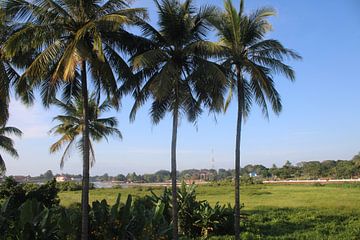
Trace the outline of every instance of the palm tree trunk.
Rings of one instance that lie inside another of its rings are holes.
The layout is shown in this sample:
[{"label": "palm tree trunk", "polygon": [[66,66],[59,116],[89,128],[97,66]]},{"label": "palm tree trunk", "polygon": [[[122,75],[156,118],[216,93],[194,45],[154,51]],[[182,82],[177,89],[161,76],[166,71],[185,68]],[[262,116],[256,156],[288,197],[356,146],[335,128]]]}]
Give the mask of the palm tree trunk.
[{"label": "palm tree trunk", "polygon": [[237,125],[235,153],[235,215],[234,223],[235,225],[234,227],[235,231],[235,240],[240,240],[240,145],[241,141],[242,119],[242,94],[243,94],[241,86],[242,85],[240,72],[238,69],[237,74],[237,86],[238,90],[237,94],[238,98],[238,106]]},{"label": "palm tree trunk", "polygon": [[178,121],[178,111],[179,110],[175,109],[173,115],[172,137],[171,150],[171,169],[172,189],[172,206],[173,226],[173,240],[177,240],[178,238],[178,212],[177,191],[177,177],[176,156],[177,135]]},{"label": "palm tree trunk", "polygon": [[90,152],[89,137],[89,133],[88,98],[87,82],[86,67],[86,61],[82,61],[81,72],[82,93],[83,101],[84,128],[83,131],[83,168],[82,191],[82,197],[81,201],[82,205],[82,217],[81,240],[88,240],[89,228],[89,215],[88,217],[89,211],[89,156]]}]

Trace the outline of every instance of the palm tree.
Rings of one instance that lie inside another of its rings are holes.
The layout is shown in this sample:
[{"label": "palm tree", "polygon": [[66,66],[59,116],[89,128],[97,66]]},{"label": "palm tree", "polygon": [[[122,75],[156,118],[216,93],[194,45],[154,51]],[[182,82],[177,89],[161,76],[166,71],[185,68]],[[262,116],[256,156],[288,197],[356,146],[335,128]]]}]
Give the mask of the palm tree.
[{"label": "palm tree", "polygon": [[[140,48],[138,38],[126,31],[122,26],[134,23],[132,19],[144,18],[146,11],[141,8],[130,8],[127,0],[110,0],[106,1],[86,0],[41,0],[37,1],[23,0],[4,0],[2,4],[7,14],[17,23],[15,32],[6,40],[5,47],[7,57],[28,55],[33,56],[31,64],[23,64],[24,72],[19,81],[18,90],[25,93],[35,88],[40,89],[43,101],[47,107],[60,89],[72,89],[72,86],[77,86],[83,101],[84,122],[83,135],[83,176],[82,207],[82,240],[88,239],[89,172],[90,144],[89,136],[88,85],[93,86],[99,98],[101,91],[115,98],[114,103],[118,102],[118,90],[117,81],[132,76],[132,72],[120,55],[123,51],[133,53]],[[28,102],[33,101],[33,95],[29,95]],[[88,80],[92,80],[92,85],[88,84]],[[87,78],[89,72],[91,77]],[[67,96],[69,91],[65,90]]]},{"label": "palm tree", "polygon": [[[84,140],[81,138],[84,127],[83,101],[78,98],[69,102],[63,102],[59,100],[54,100],[53,104],[62,109],[65,115],[58,115],[53,120],[61,122],[53,128],[50,132],[56,135],[61,135],[61,138],[50,147],[50,152],[55,153],[65,146],[64,152],[61,158],[60,167],[63,168],[65,160],[70,157],[70,153],[74,146],[78,146],[78,149],[83,149]],[[108,140],[107,136],[113,135],[122,138],[121,132],[117,128],[118,123],[115,117],[100,118],[101,114],[111,109],[111,103],[107,100],[102,103],[103,104],[98,105],[94,94],[93,96],[89,98],[88,108],[89,116],[89,136],[94,141],[99,141],[104,138]],[[90,148],[90,162],[92,166],[95,161],[95,152],[91,140],[89,144]]]},{"label": "palm tree", "polygon": [[178,122],[182,114],[186,115],[188,120],[194,123],[204,107],[212,111],[218,111],[222,109],[223,103],[223,91],[226,77],[218,65],[208,60],[209,57],[215,55],[218,49],[216,45],[203,39],[207,31],[207,19],[214,14],[214,8],[206,6],[200,9],[196,8],[191,0],[187,0],[182,3],[175,0],[162,0],[161,2],[155,1],[158,10],[159,18],[158,22],[159,30],[145,22],[138,23],[144,34],[151,42],[151,48],[132,58],[133,67],[141,72],[145,72],[143,80],[133,93],[136,97],[135,103],[130,114],[130,119],[134,120],[136,112],[141,105],[151,96],[153,100],[150,112],[153,124],[157,124],[163,119],[167,112],[171,112],[172,116],[171,168],[172,192],[173,239],[178,239],[178,214],[176,180],[176,154]]},{"label": "palm tree", "polygon": [[11,28],[7,25],[6,20],[6,16],[3,10],[0,8],[0,125],[4,124],[8,121],[9,114],[8,110],[10,98],[10,87],[15,83],[19,76],[11,64],[9,60],[5,58],[4,54],[3,45],[11,31]]},{"label": "palm tree", "polygon": [[211,22],[216,29],[219,39],[219,46],[223,47],[223,56],[224,60],[223,65],[228,71],[230,76],[230,94],[226,102],[225,109],[227,108],[232,97],[233,88],[237,94],[237,103],[238,107],[237,122],[235,160],[235,235],[236,239],[240,239],[240,168],[240,147],[241,133],[243,118],[248,117],[253,100],[261,107],[265,116],[268,117],[268,104],[270,104],[275,113],[279,114],[282,108],[281,99],[279,93],[277,92],[273,78],[273,74],[281,74],[293,81],[295,78],[295,74],[292,68],[284,63],[284,59],[300,59],[301,57],[293,51],[284,47],[279,41],[272,39],[264,39],[266,33],[272,28],[267,18],[274,15],[275,11],[271,8],[260,8],[250,14],[244,14],[244,1],[241,0],[239,12],[234,7],[231,0],[224,0],[225,11],[221,14],[218,14]]},{"label": "palm tree", "polygon": [[[14,148],[14,144],[13,140],[7,135],[14,135],[20,137],[21,137],[22,133],[20,130],[14,127],[1,126],[0,129],[0,149],[4,151],[10,155],[16,158],[18,157],[18,153],[16,149]],[[5,162],[3,158],[0,153],[0,174],[5,174],[6,170]]]}]

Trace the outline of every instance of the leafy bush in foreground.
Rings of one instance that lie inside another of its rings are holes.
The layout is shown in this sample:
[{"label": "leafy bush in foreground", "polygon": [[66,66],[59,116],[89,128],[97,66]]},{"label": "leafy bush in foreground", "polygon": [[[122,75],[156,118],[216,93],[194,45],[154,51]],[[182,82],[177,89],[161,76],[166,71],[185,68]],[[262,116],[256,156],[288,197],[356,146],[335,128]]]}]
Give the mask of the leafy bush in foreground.
[{"label": "leafy bush in foreground", "polygon": [[[0,187],[0,239],[21,239],[26,240],[41,239],[56,239],[75,240],[80,238],[81,209],[79,204],[74,204],[68,208],[60,207],[57,195],[59,191],[54,180],[40,186],[33,186],[17,183],[12,179],[8,179]],[[93,202],[89,213],[90,219],[90,231],[89,235],[91,240],[116,239],[142,239],[146,240],[159,239],[171,239],[172,224],[171,219],[171,192],[166,188],[162,195],[147,196],[133,199],[131,195],[128,196],[125,203],[121,203],[119,194],[115,204],[110,207],[105,200]],[[206,238],[212,235],[232,234],[233,230],[233,209],[229,206],[221,206],[217,204],[212,208],[207,201],[196,201],[195,185],[186,186],[184,183],[179,191],[178,198],[180,209],[180,217],[181,233],[185,239]]]},{"label": "leafy bush in foreground", "polygon": [[0,200],[3,199],[12,198],[11,204],[16,208],[29,199],[35,199],[39,201],[39,202],[47,207],[58,206],[60,201],[57,194],[58,194],[59,190],[56,186],[56,182],[55,179],[46,183],[42,185],[28,184],[21,184],[15,181],[12,177],[8,177],[0,186]]}]

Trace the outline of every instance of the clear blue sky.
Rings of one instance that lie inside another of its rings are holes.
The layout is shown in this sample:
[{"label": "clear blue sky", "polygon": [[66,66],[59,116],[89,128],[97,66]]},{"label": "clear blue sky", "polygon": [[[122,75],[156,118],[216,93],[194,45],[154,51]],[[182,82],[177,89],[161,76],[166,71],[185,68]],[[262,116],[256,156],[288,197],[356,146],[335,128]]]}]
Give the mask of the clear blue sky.
[{"label": "clear blue sky", "polygon": [[[335,1],[323,0],[314,1],[262,0],[247,0],[246,5],[247,11],[263,6],[273,6],[279,14],[271,19],[274,29],[267,37],[280,40],[286,47],[294,49],[302,55],[303,61],[290,63],[296,71],[297,79],[294,84],[280,77],[276,77],[277,87],[281,94],[284,106],[282,114],[278,117],[271,114],[269,122],[263,118],[258,108],[254,108],[244,128],[242,142],[242,166],[248,164],[283,165],[287,159],[294,163],[301,161],[333,159],[349,159],[360,150],[360,112],[358,106],[360,99],[360,78],[358,72],[360,68],[360,14],[360,2],[356,0]],[[131,125],[128,120],[129,111],[132,104],[131,98],[124,98],[123,107],[119,113],[114,113],[119,120],[121,130],[124,137],[123,141],[113,139],[96,145],[97,162],[91,171],[91,175],[107,173],[113,175],[130,172],[147,173],[170,168],[170,156],[171,122],[168,116],[158,126],[152,126],[148,114],[148,105],[139,111],[136,121]],[[9,124],[20,128],[24,133],[23,139],[16,139],[16,146],[20,155],[20,159],[13,159],[4,154],[9,175],[28,174],[37,175],[50,169],[55,173],[82,173],[81,158],[75,152],[70,160],[66,162],[64,170],[60,171],[59,164],[60,155],[49,155],[49,146],[57,139],[49,136],[47,132],[55,123],[51,122],[52,117],[57,114],[56,110],[46,110],[38,103],[28,109],[13,100],[11,104],[11,116]],[[216,122],[213,116],[205,114],[199,119],[197,129],[183,118],[178,135],[178,169],[199,168],[210,168],[213,148],[216,168],[233,168],[236,115],[235,104],[232,104],[226,115],[218,116]],[[152,23],[157,19],[152,1],[137,0],[135,6],[148,7]],[[197,0],[197,4],[212,3],[222,7],[222,1],[214,1]],[[234,1],[237,7],[239,1]]]}]

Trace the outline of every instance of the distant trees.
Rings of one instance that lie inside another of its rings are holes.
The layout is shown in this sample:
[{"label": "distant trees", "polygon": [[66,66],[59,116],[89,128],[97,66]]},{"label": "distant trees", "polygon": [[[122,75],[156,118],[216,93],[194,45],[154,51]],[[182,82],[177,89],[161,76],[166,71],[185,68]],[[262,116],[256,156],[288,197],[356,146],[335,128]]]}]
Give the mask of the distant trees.
[{"label": "distant trees", "polygon": [[54,176],[51,170],[48,170],[42,175],[39,176],[42,177],[47,180],[51,180],[55,177]]},{"label": "distant trees", "polygon": [[291,164],[288,160],[282,167],[277,167],[274,163],[271,168],[267,168],[261,165],[248,165],[241,169],[241,176],[247,176],[251,173],[254,172],[259,176],[266,178],[266,175],[260,173],[268,173],[267,178],[290,179],[315,179],[324,178],[341,179],[360,178],[360,172],[359,155],[355,155],[351,160],[326,160],[321,162],[317,161],[301,162],[295,165]]},{"label": "distant trees", "polygon": [[121,174],[118,174],[115,178],[116,181],[126,181],[126,179],[125,175]]}]

